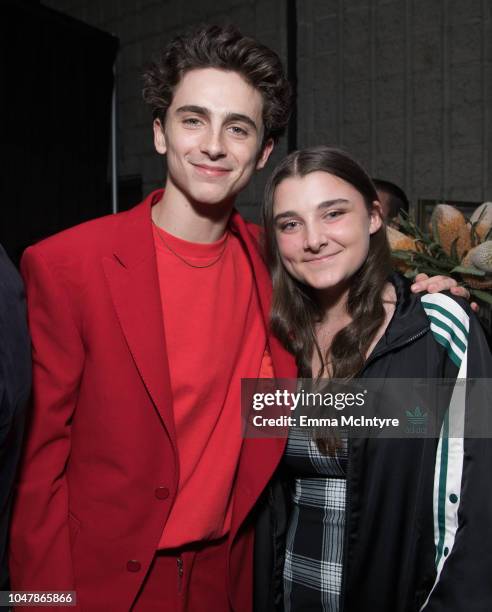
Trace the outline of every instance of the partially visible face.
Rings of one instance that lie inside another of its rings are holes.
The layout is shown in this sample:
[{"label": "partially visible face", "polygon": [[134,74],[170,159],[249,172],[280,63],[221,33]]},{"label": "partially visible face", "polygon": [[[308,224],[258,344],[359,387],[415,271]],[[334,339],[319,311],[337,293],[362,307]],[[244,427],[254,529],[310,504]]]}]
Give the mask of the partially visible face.
[{"label": "partially visible face", "polygon": [[375,202],[373,209],[369,214],[362,195],[349,183],[327,172],[317,171],[302,177],[296,176],[285,179],[277,187],[274,194],[274,229],[281,259],[289,274],[301,282],[318,290],[328,290],[338,287],[348,287],[351,279],[367,258],[370,238],[382,225],[379,202]]},{"label": "partially visible face", "polygon": [[263,100],[260,92],[245,81],[238,73],[210,68],[187,71],[175,90],[173,100],[166,114],[164,131],[159,121],[154,121],[154,139],[157,152],[167,155],[168,175],[166,189],[175,190],[188,200],[204,204],[220,204],[231,200],[246,186],[255,170],[264,166],[274,145],[271,140],[262,148],[264,129],[262,117]]},{"label": "partially visible face", "polygon": [[384,221],[389,221],[390,209],[391,211],[390,202],[390,197],[388,193],[382,190],[377,190],[378,199],[381,205],[382,214]]},{"label": "partially visible face", "polygon": [[398,215],[394,216],[390,216],[391,210],[391,198],[390,194],[382,190],[377,190],[378,198],[381,205],[382,215],[383,219],[387,225],[397,229],[400,227]]}]

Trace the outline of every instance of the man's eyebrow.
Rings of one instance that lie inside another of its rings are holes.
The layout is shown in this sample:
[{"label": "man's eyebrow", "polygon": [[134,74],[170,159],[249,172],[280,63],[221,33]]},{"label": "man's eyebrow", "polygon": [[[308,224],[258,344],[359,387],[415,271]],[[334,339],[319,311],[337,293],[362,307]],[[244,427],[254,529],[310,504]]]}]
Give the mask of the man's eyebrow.
[{"label": "man's eyebrow", "polygon": [[191,112],[194,113],[207,116],[210,114],[207,108],[195,105],[183,105],[176,110],[177,113]]},{"label": "man's eyebrow", "polygon": [[[349,200],[342,198],[338,198],[336,199],[323,201],[316,207],[319,209],[325,209],[337,204],[342,204],[349,203]],[[274,223],[284,218],[293,217],[297,216],[300,214],[294,210],[289,210],[274,216]]]},{"label": "man's eyebrow", "polygon": [[225,118],[226,122],[232,122],[237,121],[242,122],[247,124],[251,127],[256,131],[257,130],[257,126],[253,119],[246,115],[241,113],[228,113]]},{"label": "man's eyebrow", "polygon": [[[225,115],[225,122],[237,121],[245,123],[252,127],[255,130],[257,130],[257,126],[253,119],[248,116],[244,114],[232,112]],[[177,113],[182,113],[189,112],[209,117],[211,112],[205,107],[200,106],[196,105],[183,105],[176,110]]]}]

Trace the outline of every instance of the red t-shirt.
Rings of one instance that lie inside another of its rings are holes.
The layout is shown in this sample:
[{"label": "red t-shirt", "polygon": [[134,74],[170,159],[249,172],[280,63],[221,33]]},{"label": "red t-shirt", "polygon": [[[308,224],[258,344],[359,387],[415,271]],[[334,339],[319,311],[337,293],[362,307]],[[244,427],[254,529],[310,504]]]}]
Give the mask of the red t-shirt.
[{"label": "red t-shirt", "polygon": [[178,493],[159,544],[159,548],[172,548],[196,541],[219,538],[229,531],[231,518],[233,483],[242,444],[241,432],[240,379],[246,377],[258,377],[266,342],[266,335],[251,267],[247,256],[238,237],[228,231],[219,241],[209,244],[190,243],[154,227],[154,232],[164,323],[173,397],[173,406],[180,466]]}]

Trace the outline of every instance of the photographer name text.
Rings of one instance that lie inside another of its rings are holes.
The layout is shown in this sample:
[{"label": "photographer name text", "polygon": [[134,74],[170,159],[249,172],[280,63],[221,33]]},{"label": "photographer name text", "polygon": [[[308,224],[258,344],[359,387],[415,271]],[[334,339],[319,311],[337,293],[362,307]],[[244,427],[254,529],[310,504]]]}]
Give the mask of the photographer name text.
[{"label": "photographer name text", "polygon": [[326,418],[321,417],[317,418],[304,415],[297,417],[292,416],[266,417],[259,415],[255,415],[252,419],[253,426],[258,427],[304,427],[308,428],[327,427],[368,427],[382,429],[388,427],[399,427],[400,421],[396,418],[369,417],[361,416],[345,416]]}]

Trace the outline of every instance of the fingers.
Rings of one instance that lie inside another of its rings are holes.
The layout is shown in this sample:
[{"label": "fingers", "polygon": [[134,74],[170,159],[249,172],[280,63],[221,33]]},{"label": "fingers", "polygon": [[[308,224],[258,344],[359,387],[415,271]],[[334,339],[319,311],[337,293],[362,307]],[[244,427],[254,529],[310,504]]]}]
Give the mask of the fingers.
[{"label": "fingers", "polygon": [[415,276],[413,284],[411,286],[411,290],[416,293],[420,292],[424,290],[424,286],[423,282],[427,280],[429,278],[427,274],[423,273],[420,273]]},{"label": "fingers", "polygon": [[[415,277],[415,281],[411,288],[413,292],[417,292],[426,291],[430,293],[434,293],[449,290],[457,286],[457,281],[453,278],[441,275],[438,275],[430,277],[424,274],[420,274]],[[468,295],[467,300],[469,297],[469,293]]]},{"label": "fingers", "polygon": [[455,286],[450,289],[450,290],[452,294],[463,298],[469,301],[471,296],[470,297],[470,292],[464,287],[459,286]]},{"label": "fingers", "polygon": [[[442,275],[437,275],[430,277],[424,273],[419,273],[415,278],[414,282],[411,287],[413,293],[422,292],[435,293],[449,290],[452,294],[470,301],[471,295],[469,291],[464,287],[458,285],[456,279]],[[470,306],[474,312],[479,312],[479,305],[475,302],[471,302]]]}]

